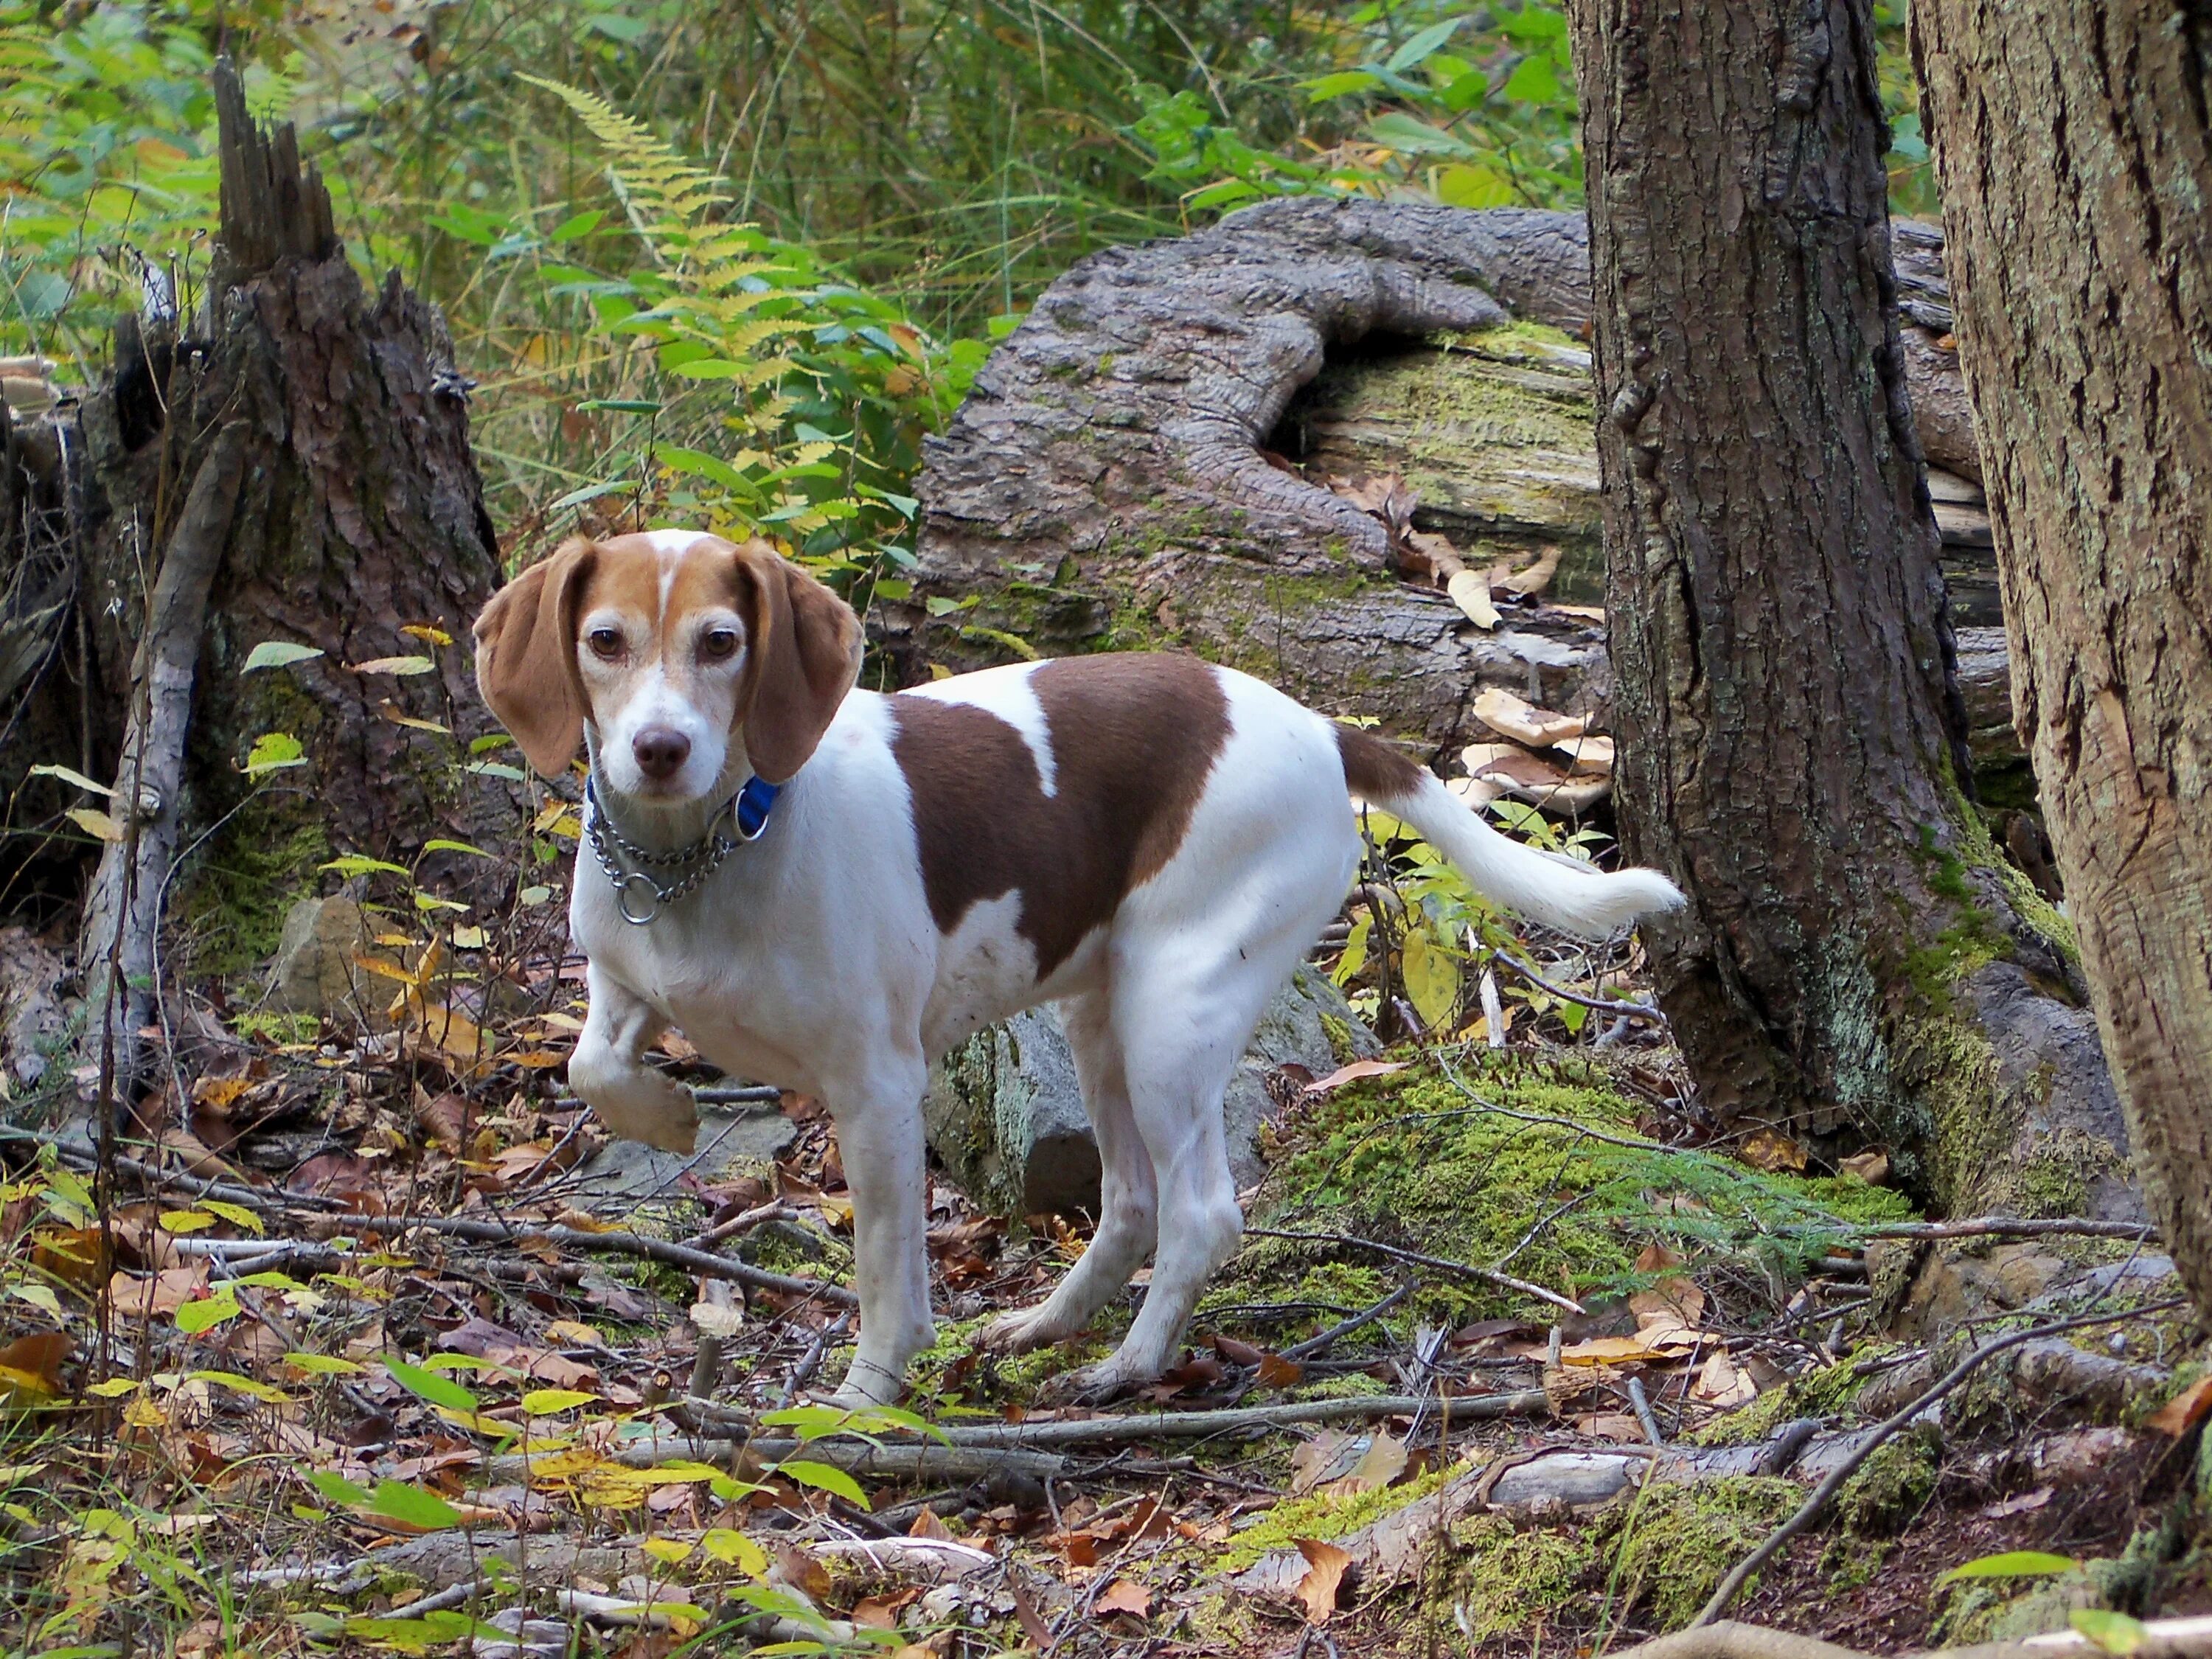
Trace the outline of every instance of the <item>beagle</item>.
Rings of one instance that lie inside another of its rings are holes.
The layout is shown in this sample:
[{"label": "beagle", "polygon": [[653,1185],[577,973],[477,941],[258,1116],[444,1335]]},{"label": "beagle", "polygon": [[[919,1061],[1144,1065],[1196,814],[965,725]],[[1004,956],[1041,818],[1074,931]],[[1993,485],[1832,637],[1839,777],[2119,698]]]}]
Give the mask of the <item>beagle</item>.
[{"label": "beagle", "polygon": [[1240,673],[1178,655],[1110,654],[994,667],[888,696],[856,690],[862,631],[850,608],[763,544],[667,531],[569,542],[498,592],[476,626],[482,693],[538,772],[562,775],[582,746],[590,763],[570,926],[588,961],[589,1013],[568,1068],[574,1089],[618,1135],[689,1152],[697,1121],[689,1091],[646,1063],[646,1048],[671,1022],[725,1072],[816,1095],[832,1113],[854,1203],[860,1335],[840,1400],[895,1401],[909,1359],[933,1340],[926,1259],[927,1178],[921,1106],[931,1062],[988,1024],[1048,1000],[1060,1003],[1103,1166],[1102,1214],[1091,1245],[1047,1300],[989,1328],[992,1345],[1025,1349],[1075,1334],[1153,1256],[1143,1309],[1116,1353],[1073,1382],[1094,1395],[1156,1377],[1170,1361],[1206,1279],[1236,1248],[1243,1225],[1224,1141],[1223,1092],[1266,1005],[1340,908],[1362,856],[1352,794],[1404,818],[1498,902],[1569,932],[1601,937],[1682,896],[1654,872],[1606,873],[1501,836],[1414,760]]}]

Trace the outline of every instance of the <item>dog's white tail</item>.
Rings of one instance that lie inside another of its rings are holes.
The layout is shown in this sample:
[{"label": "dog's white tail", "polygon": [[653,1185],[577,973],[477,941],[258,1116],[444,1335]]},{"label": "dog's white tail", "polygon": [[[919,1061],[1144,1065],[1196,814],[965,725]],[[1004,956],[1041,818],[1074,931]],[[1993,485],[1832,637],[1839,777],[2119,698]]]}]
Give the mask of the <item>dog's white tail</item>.
[{"label": "dog's white tail", "polygon": [[1680,908],[1685,897],[1673,883],[1656,871],[1637,867],[1609,874],[1575,860],[1528,846],[1497,832],[1431,773],[1392,746],[1355,728],[1335,727],[1348,791],[1409,823],[1494,902],[1549,926],[1586,938],[1606,938],[1645,914]]}]

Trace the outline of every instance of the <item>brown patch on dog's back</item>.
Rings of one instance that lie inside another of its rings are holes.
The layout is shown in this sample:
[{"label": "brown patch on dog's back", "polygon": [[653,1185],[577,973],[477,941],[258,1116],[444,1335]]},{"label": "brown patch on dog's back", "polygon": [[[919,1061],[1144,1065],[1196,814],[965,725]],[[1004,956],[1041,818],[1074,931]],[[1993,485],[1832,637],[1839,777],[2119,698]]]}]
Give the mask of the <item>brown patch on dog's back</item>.
[{"label": "brown patch on dog's back", "polygon": [[973,905],[1017,891],[1022,896],[1018,932],[1036,948],[1038,979],[1046,977],[1176,852],[1230,729],[1226,696],[1212,670],[1189,657],[1132,654],[1054,660],[1028,678],[1044,713],[1054,767],[1055,793],[1045,795],[1036,760],[1024,736],[1003,719],[981,708],[913,695],[893,697],[894,752],[910,787],[926,893],[939,931],[950,934]]},{"label": "brown patch on dog's back", "polygon": [[1418,762],[1392,744],[1357,728],[1340,725],[1334,729],[1349,791],[1379,804],[1402,799],[1416,793],[1429,774]]}]

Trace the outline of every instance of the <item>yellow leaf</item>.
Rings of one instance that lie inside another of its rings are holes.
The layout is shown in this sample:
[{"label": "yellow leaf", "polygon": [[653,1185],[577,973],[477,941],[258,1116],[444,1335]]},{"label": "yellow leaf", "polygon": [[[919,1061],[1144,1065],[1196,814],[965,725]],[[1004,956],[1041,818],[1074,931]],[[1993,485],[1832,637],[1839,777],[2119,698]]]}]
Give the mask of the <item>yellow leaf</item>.
[{"label": "yellow leaf", "polygon": [[453,637],[442,629],[428,624],[408,624],[398,629],[403,634],[440,647],[453,644]]},{"label": "yellow leaf", "polygon": [[216,1225],[216,1218],[214,1215],[195,1210],[166,1212],[159,1217],[159,1224],[164,1231],[179,1235],[191,1234]]},{"label": "yellow leaf", "polygon": [[1486,630],[1493,630],[1498,626],[1501,619],[1492,601],[1487,580],[1482,574],[1471,570],[1463,570],[1449,577],[1446,592],[1468,618]]},{"label": "yellow leaf", "polygon": [[408,655],[380,658],[349,665],[353,672],[362,674],[389,674],[398,677],[420,676],[434,672],[434,663],[428,657]]},{"label": "yellow leaf", "polygon": [[164,1409],[151,1400],[141,1396],[134,1399],[123,1410],[124,1423],[131,1427],[149,1431],[157,1430],[166,1425],[167,1419]]},{"label": "yellow leaf", "polygon": [[645,1540],[641,1547],[645,1553],[661,1561],[672,1565],[683,1562],[694,1553],[697,1547],[692,1543],[665,1538],[652,1538]]},{"label": "yellow leaf", "polygon": [[1435,1028],[1449,1018],[1458,1003],[1459,977],[1456,963],[1431,938],[1425,928],[1415,928],[1407,935],[1401,953],[1401,975],[1410,1000],[1425,1024]]},{"label": "yellow leaf", "polygon": [[1773,1130],[1762,1127],[1749,1136],[1741,1146],[1740,1155],[1744,1162],[1754,1168],[1770,1173],[1786,1170],[1800,1173],[1807,1167],[1808,1152],[1802,1145]]},{"label": "yellow leaf", "polygon": [[72,808],[64,816],[103,842],[119,843],[125,839],[125,832],[121,825],[107,813],[88,808]]}]

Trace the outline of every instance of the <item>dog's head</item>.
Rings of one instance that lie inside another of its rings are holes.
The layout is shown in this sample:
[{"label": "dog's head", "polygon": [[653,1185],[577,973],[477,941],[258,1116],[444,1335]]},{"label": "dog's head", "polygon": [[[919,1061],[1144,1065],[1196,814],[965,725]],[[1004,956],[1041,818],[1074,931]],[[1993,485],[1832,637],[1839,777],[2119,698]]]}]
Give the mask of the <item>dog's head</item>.
[{"label": "dog's head", "polygon": [[811,755],[858,674],[862,636],[855,613],[828,588],[757,540],[738,545],[714,536],[664,532],[568,542],[497,592],[476,624],[478,681],[485,701],[541,774],[557,775],[574,758],[587,722],[594,734],[606,787],[667,806],[696,801],[727,785],[737,752],[767,781],[787,781]]}]

